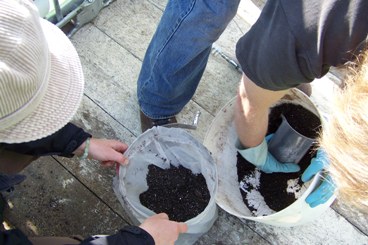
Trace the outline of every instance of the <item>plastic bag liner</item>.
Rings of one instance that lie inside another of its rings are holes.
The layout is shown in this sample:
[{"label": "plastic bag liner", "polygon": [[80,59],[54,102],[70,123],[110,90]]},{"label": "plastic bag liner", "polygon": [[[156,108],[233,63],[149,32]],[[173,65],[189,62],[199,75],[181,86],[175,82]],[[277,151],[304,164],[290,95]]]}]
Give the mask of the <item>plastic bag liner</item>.
[{"label": "plastic bag liner", "polygon": [[193,244],[205,233],[210,229],[217,218],[217,208],[215,198],[217,187],[217,173],[215,163],[208,150],[199,142],[183,129],[176,128],[154,127],[141,135],[132,143],[124,155],[129,158],[129,164],[125,167],[120,167],[119,175],[114,178],[114,191],[126,212],[134,222],[142,223],[147,218],[156,213],[142,205],[139,199],[139,195],[149,189],[146,180],[148,172],[148,165],[153,164],[161,168],[166,169],[170,167],[170,164],[176,167],[180,165],[190,170],[195,174],[203,174],[210,194],[210,200],[205,210],[193,218],[185,222],[188,226],[188,232],[180,235],[175,244]]}]

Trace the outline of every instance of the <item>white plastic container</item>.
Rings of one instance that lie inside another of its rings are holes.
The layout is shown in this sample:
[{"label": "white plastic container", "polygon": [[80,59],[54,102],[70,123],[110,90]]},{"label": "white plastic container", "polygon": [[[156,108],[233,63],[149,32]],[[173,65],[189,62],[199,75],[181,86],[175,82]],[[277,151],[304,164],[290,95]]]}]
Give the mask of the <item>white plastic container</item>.
[{"label": "white plastic container", "polygon": [[[324,211],[329,207],[337,196],[332,196],[327,202],[312,209],[305,201],[306,197],[321,183],[321,174],[317,174],[310,182],[306,183],[307,188],[304,192],[293,204],[278,212],[269,215],[255,217],[244,203],[243,199],[240,192],[236,165],[237,161],[237,151],[235,147],[235,142],[237,138],[234,122],[234,111],[235,97],[231,101],[226,104],[216,116],[205,137],[204,144],[212,154],[216,164],[217,168],[219,182],[218,183],[218,191],[216,197],[217,204],[223,209],[229,213],[237,217],[277,226],[282,226],[287,227],[301,225],[311,221],[321,216]],[[305,94],[296,89],[291,89],[289,93],[282,98],[276,105],[283,103],[292,103],[300,105],[307,109],[316,115],[322,120],[315,106]]]},{"label": "white plastic container", "polygon": [[294,129],[292,127],[288,122],[284,115],[281,114],[282,120],[281,124],[272,137],[268,143],[268,150],[278,161],[283,162],[287,162],[298,163],[308,151],[313,144],[316,140],[303,135],[298,132]]},{"label": "white plastic container", "polygon": [[137,223],[141,223],[147,218],[155,214],[154,212],[141,204],[139,199],[139,195],[148,189],[146,178],[148,171],[148,165],[153,164],[164,169],[169,168],[171,164],[177,167],[180,165],[190,170],[195,174],[201,173],[205,179],[211,197],[207,206],[200,214],[185,222],[188,227],[187,233],[180,234],[178,240],[174,243],[177,245],[187,245],[194,244],[198,238],[208,231],[212,226],[217,218],[217,206],[215,200],[215,195],[217,191],[217,176],[216,167],[212,157],[206,148],[192,136],[183,129],[176,128],[154,127],[140,135],[130,146],[124,154],[129,160],[127,167],[120,167],[119,174],[114,180],[114,191],[126,212],[130,215],[133,222]]}]

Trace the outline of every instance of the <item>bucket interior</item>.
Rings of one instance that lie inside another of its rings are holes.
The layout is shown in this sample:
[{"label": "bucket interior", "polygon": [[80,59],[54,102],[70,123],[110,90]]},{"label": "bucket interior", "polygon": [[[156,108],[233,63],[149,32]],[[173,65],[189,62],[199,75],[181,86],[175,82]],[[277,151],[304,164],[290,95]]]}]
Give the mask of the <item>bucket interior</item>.
[{"label": "bucket interior", "polygon": [[[216,197],[216,202],[222,209],[235,216],[278,226],[292,226],[301,224],[306,222],[317,216],[327,208],[328,208],[332,201],[328,201],[325,205],[321,205],[312,210],[304,200],[319,182],[320,175],[316,175],[313,179],[305,184],[305,190],[297,200],[291,205],[280,211],[264,216],[255,216],[251,211],[244,203],[239,187],[237,168],[237,152],[235,145],[237,138],[234,122],[234,110],[235,98],[234,98],[226,104],[217,115],[205,137],[204,144],[212,154],[217,167],[219,183],[218,184],[218,191]],[[321,119],[317,109],[307,96],[295,89],[291,89],[287,95],[274,105],[275,106],[281,103],[294,103],[302,106],[316,115]]]}]

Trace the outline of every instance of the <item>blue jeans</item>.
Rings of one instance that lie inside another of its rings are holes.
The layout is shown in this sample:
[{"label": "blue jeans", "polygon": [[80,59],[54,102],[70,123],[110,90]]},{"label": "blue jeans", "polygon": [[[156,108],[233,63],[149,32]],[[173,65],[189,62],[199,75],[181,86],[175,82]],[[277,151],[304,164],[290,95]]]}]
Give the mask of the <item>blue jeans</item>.
[{"label": "blue jeans", "polygon": [[168,3],[155,33],[146,52],[137,84],[137,93],[139,105],[144,114],[153,119],[164,119],[178,114],[193,96],[206,66],[211,50],[211,46],[219,37],[236,14],[240,0],[168,0]]}]

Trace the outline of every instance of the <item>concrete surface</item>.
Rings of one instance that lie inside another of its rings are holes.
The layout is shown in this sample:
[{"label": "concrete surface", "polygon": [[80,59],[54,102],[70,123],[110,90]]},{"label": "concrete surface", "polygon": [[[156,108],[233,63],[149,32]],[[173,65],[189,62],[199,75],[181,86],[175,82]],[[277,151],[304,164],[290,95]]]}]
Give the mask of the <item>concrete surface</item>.
[{"label": "concrete surface", "polygon": [[[134,0],[117,0],[101,11],[95,20],[78,31],[71,39],[81,58],[86,80],[85,95],[81,106],[73,121],[90,132],[96,137],[115,138],[130,144],[140,133],[139,111],[136,95],[136,82],[144,54],[167,1],[161,0],[138,1]],[[112,179],[115,174],[115,170],[100,167],[98,162],[90,160],[69,159],[58,157],[45,157],[38,160],[24,171],[28,178],[12,192],[6,195],[9,206],[5,213],[7,224],[21,228],[28,236],[64,236],[74,234],[85,236],[93,234],[111,234],[130,222],[112,189]],[[368,244],[368,220],[367,216],[345,205],[339,201],[335,201],[331,208],[319,219],[309,224],[298,227],[286,228],[275,227],[240,219],[220,210],[218,219],[213,227],[196,244],[216,244]],[[190,131],[198,140],[202,141],[215,115],[235,94],[240,77],[239,73],[218,55],[211,55],[209,62],[199,87],[194,97],[178,116],[179,122],[190,122],[197,111],[202,111],[197,131]],[[239,13],[230,24],[216,44],[229,56],[234,57],[234,47],[237,39],[247,31],[257,17],[264,1],[255,1],[255,6],[251,1],[243,0],[239,9]],[[313,99],[321,110],[328,114],[328,98],[336,88],[333,75],[329,74],[322,82],[313,82]]]}]

